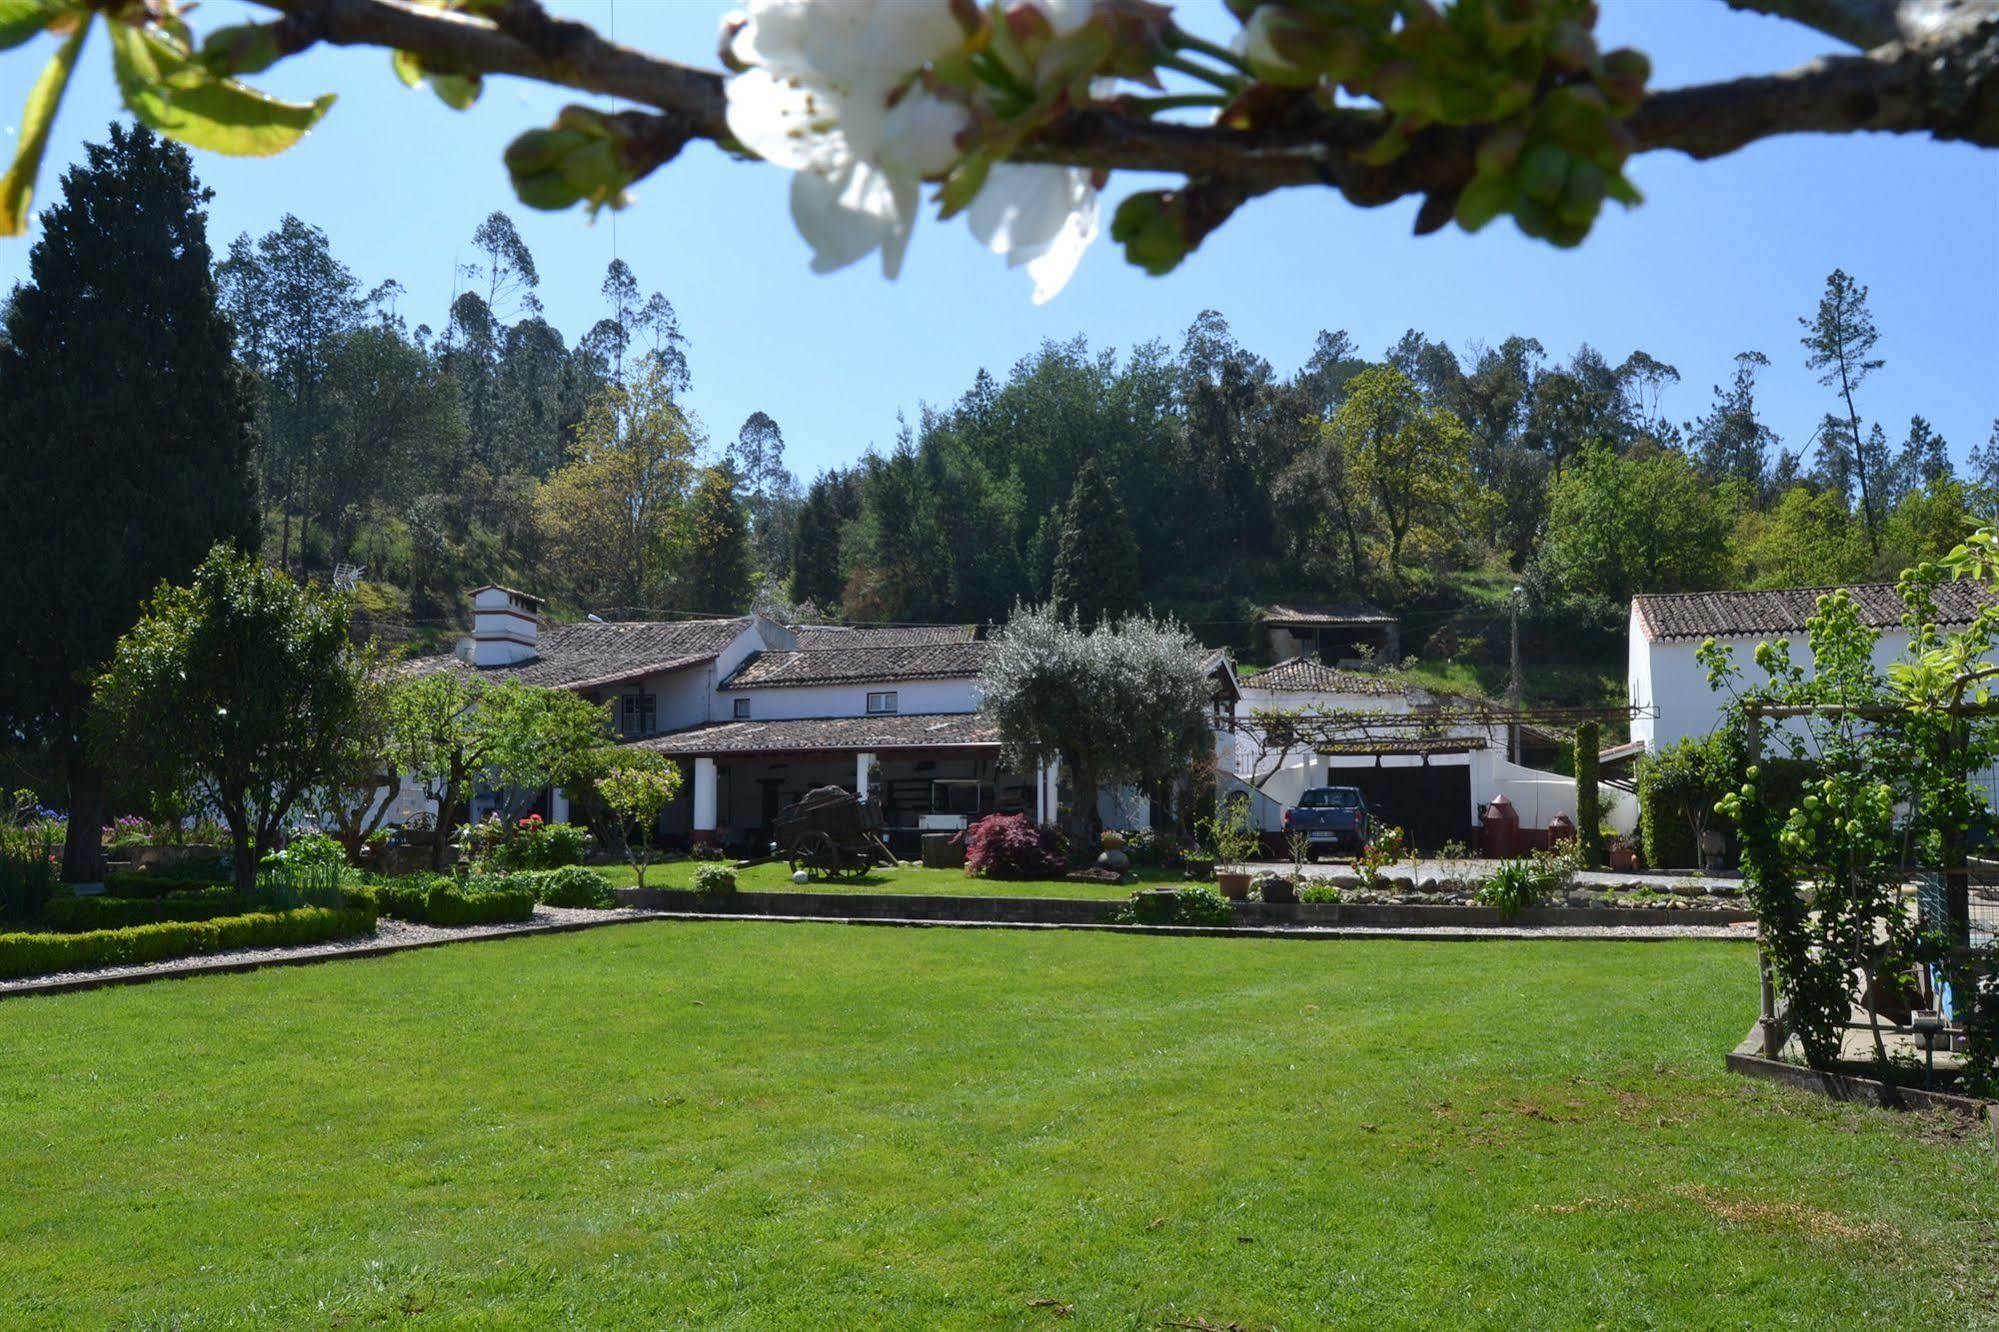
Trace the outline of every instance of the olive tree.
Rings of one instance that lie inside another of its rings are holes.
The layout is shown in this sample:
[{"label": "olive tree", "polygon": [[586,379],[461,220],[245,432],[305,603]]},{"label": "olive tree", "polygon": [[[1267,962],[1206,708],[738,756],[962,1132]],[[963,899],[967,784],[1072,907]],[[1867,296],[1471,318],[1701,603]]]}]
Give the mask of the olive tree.
[{"label": "olive tree", "polygon": [[1098,791],[1102,785],[1161,783],[1180,773],[1212,743],[1208,719],[1210,690],[1202,665],[1204,651],[1178,623],[1137,614],[1087,630],[1048,607],[1017,607],[1007,625],[996,633],[981,677],[982,711],[999,729],[1005,762],[1024,772],[1056,757],[1067,772],[1073,796],[1068,827],[1073,843],[1087,843],[1094,830]]},{"label": "olive tree", "polygon": [[350,601],[345,595],[318,591],[224,545],[215,546],[186,586],[162,585],[150,598],[138,623],[118,641],[109,669],[96,681],[91,712],[92,746],[108,768],[123,769],[137,784],[154,791],[188,791],[219,812],[230,830],[236,887],[246,893],[253,888],[259,860],[272,848],[297,802],[335,773],[360,709],[373,658],[349,638]]}]

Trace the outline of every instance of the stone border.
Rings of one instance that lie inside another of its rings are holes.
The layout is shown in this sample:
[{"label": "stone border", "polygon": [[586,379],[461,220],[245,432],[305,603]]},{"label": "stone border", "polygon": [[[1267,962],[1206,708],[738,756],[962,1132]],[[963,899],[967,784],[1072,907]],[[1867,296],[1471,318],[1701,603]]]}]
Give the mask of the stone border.
[{"label": "stone border", "polygon": [[1999,1103],[1961,1094],[1906,1087],[1859,1075],[1818,1070],[1761,1055],[1761,1037],[1754,1027],[1739,1046],[1725,1057],[1725,1066],[1731,1072],[1813,1093],[1834,1101],[1856,1103],[1883,1109],[1923,1111],[1942,1110],[1989,1122],[1999,1146]]},{"label": "stone border", "polygon": [[[892,919],[903,921],[1040,925],[1101,925],[1121,903],[1114,899],[1011,897],[861,893],[745,891],[705,896],[682,890],[622,888],[616,891],[621,905],[662,913],[818,919]],[[1231,904],[1238,928],[1298,929],[1511,930],[1729,927],[1754,923],[1752,912],[1653,908],[1551,907],[1525,909],[1510,920],[1491,907],[1400,904],[1279,904],[1245,902]]]}]

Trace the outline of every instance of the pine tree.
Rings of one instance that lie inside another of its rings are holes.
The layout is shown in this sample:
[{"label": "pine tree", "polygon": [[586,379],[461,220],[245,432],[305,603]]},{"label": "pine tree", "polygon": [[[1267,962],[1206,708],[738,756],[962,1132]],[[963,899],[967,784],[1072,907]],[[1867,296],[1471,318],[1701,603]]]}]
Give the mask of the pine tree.
[{"label": "pine tree", "polygon": [[693,493],[686,577],[682,583],[688,605],[699,613],[715,615],[735,614],[749,603],[751,590],[748,532],[734,469],[726,463],[704,469]]},{"label": "pine tree", "polygon": [[1073,615],[1087,628],[1105,621],[1113,621],[1143,608],[1139,552],[1124,503],[1092,459],[1079,470],[1065,513],[1052,581],[1052,600],[1059,615]]},{"label": "pine tree", "polygon": [[138,620],[142,599],[163,579],[183,584],[216,540],[255,548],[259,526],[250,471],[253,408],[250,385],[231,357],[231,326],[218,307],[203,205],[212,195],[195,181],[187,151],[147,130],[112,124],[108,144],[86,146],[87,163],[65,173],[62,199],[44,213],[27,284],[17,289],[0,346],[0,414],[8,440],[0,452],[0,524],[9,554],[0,564],[0,601],[11,614],[9,649],[0,656],[0,726],[50,748],[68,780],[71,821],[63,875],[71,881],[95,881],[103,870],[97,835],[106,811],[104,777],[86,753],[83,737],[92,678],[108,663],[119,636]]}]

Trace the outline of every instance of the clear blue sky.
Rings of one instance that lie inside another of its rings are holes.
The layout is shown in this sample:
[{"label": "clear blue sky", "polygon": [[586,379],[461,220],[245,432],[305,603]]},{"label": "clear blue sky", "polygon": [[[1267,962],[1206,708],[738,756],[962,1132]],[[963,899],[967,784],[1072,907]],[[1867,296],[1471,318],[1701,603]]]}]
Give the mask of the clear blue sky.
[{"label": "clear blue sky", "polygon": [[[639,186],[615,239],[645,288],[667,293],[690,340],[695,409],[719,445],[752,410],[767,410],[784,428],[793,468],[804,476],[894,439],[896,411],[954,399],[981,366],[1000,372],[1045,339],[1077,335],[1120,349],[1156,336],[1173,342],[1200,309],[1222,310],[1241,341],[1290,371],[1309,353],[1317,329],[1345,328],[1372,354],[1412,326],[1454,344],[1532,334],[1560,358],[1588,340],[1614,362],[1640,347],[1684,375],[1665,405],[1675,420],[1698,415],[1743,348],[1765,351],[1764,414],[1789,444],[1801,445],[1830,401],[1803,366],[1796,317],[1813,309],[1827,272],[1840,265],[1870,286],[1886,366],[1867,387],[1861,407],[1898,441],[1912,412],[1927,415],[1960,460],[1999,414],[1999,154],[1910,138],[1840,136],[1779,139],[1704,165],[1664,153],[1639,158],[1631,171],[1649,201],[1629,214],[1612,206],[1582,250],[1564,253],[1522,237],[1504,220],[1480,235],[1410,236],[1413,203],[1362,213],[1327,191],[1295,191],[1251,205],[1170,277],[1147,278],[1101,239],[1068,289],[1047,307],[1031,306],[1028,280],[977,246],[962,223],[921,222],[900,282],[886,283],[873,262],[817,278],[785,210],[786,173],[698,146]],[[474,111],[461,115],[395,81],[384,52],[323,49],[282,65],[260,82],[289,97],[338,90],[341,99],[313,137],[280,159],[246,162],[197,153],[197,171],[215,191],[210,236],[218,252],[235,233],[267,231],[288,210],[322,227],[365,284],[394,275],[408,287],[405,316],[438,325],[450,295],[453,260],[490,209],[512,210],[537,258],[548,316],[573,338],[602,313],[597,287],[613,249],[612,225],[517,206],[499,157],[514,133],[546,122],[572,96],[496,79]],[[1661,87],[1786,67],[1831,49],[1831,42],[1794,25],[1730,11],[1718,0],[1606,0],[1603,39],[1647,50]],[[729,6],[686,0],[574,0],[556,6],[649,50],[712,66],[716,20]],[[50,199],[59,173],[119,110],[102,33],[94,35],[59,121],[38,199]],[[0,56],[0,115],[9,154],[25,90],[53,45],[46,39]],[[1212,36],[1226,32],[1219,0],[1185,0],[1182,16]],[[28,242],[0,241],[0,283],[25,275]],[[211,0],[193,16],[200,31],[238,17],[235,0]]]}]

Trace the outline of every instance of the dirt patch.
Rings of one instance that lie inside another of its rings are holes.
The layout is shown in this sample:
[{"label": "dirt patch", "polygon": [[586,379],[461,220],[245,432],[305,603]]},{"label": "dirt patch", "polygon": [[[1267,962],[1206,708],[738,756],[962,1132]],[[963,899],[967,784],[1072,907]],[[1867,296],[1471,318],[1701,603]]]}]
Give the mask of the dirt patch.
[{"label": "dirt patch", "polygon": [[1796,1202],[1763,1202],[1728,1198],[1702,1184],[1676,1185],[1670,1192],[1699,1204],[1707,1212],[1735,1225],[1765,1229],[1779,1229],[1803,1232],[1817,1238],[1845,1242],[1867,1242],[1879,1245],[1900,1244],[1903,1238],[1897,1229],[1879,1221],[1855,1221],[1831,1211]]}]

